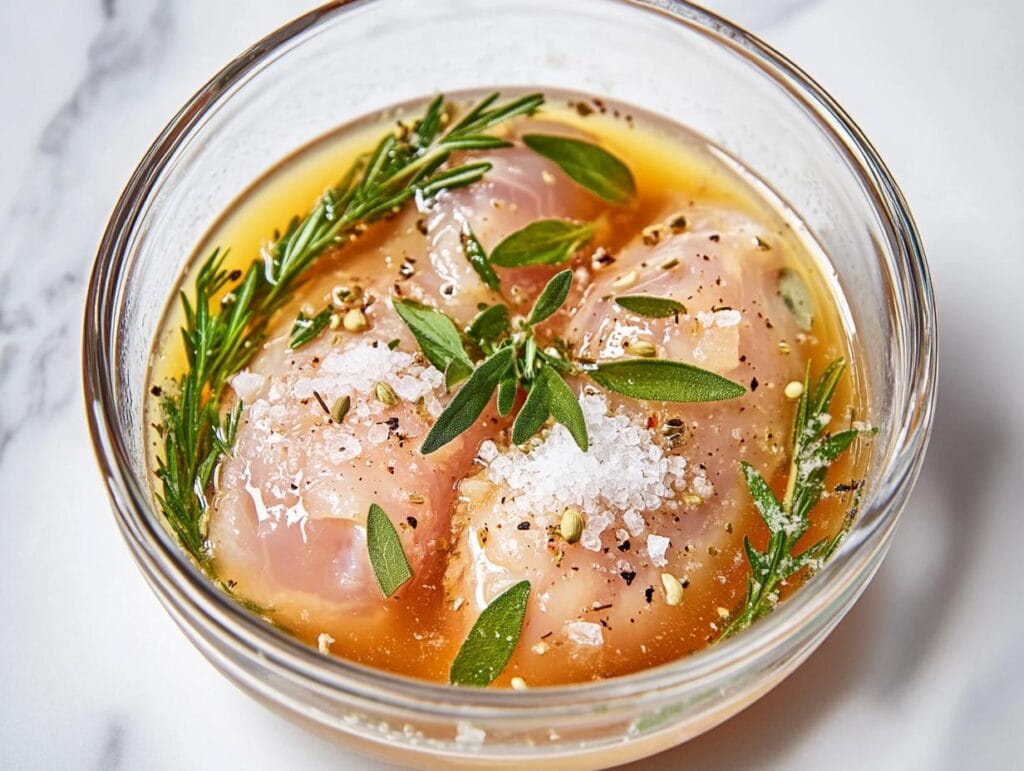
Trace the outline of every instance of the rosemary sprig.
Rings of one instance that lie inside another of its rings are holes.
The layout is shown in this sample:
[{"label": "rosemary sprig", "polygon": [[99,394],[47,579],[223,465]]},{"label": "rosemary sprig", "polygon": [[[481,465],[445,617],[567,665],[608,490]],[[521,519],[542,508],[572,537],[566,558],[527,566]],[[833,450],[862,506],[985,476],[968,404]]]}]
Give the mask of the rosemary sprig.
[{"label": "rosemary sprig", "polygon": [[[257,352],[273,315],[287,303],[306,271],[326,249],[346,243],[369,224],[391,214],[415,196],[430,198],[440,191],[475,183],[492,167],[486,161],[445,166],[454,151],[504,148],[510,143],[484,133],[509,119],[535,111],[545,101],[541,94],[531,94],[498,104],[498,93],[481,100],[457,122],[445,129],[447,113],[442,95],[435,98],[412,126],[386,135],[371,153],[357,160],[337,184],[326,192],[305,218],[294,218],[284,233],[274,239],[263,258],[254,260],[244,274],[224,269],[226,253],[216,248],[197,273],[193,297],[180,293],[185,322],[182,332],[188,367],[162,399],[164,451],[156,463],[163,490],[156,498],[171,527],[185,548],[203,566],[207,565],[207,491],[220,458],[231,452],[242,404],[221,418],[221,396],[228,379],[246,365]],[[297,331],[296,346],[319,321]]]},{"label": "rosemary sprig", "polygon": [[853,428],[830,434],[825,431],[831,420],[828,410],[838,382],[845,368],[845,362],[839,358],[827,367],[811,391],[809,367],[794,419],[790,466],[784,497],[780,502],[764,478],[749,464],[744,462],[742,468],[748,488],[758,511],[769,530],[769,542],[764,552],[758,551],[748,538],[744,537],[744,547],[752,569],[743,606],[719,636],[719,640],[731,637],[774,609],[782,583],[805,568],[812,570],[834,551],[846,528],[834,537],[824,538],[797,555],[792,552],[810,526],[810,513],[823,496],[825,476],[829,468],[860,434]]}]

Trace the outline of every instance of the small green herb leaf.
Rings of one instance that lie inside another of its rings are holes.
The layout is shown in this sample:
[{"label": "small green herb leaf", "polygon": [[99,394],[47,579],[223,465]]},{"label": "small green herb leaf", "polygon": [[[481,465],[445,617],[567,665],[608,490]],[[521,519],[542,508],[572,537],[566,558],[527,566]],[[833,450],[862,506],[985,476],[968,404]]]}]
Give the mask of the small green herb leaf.
[{"label": "small green herb leaf", "polygon": [[541,264],[556,265],[566,261],[592,237],[593,227],[585,222],[579,224],[557,219],[545,219],[536,221],[509,235],[495,247],[491,254],[491,263],[504,267],[518,267]]},{"label": "small green herb leaf", "polygon": [[315,339],[329,324],[332,311],[329,305],[310,319],[300,310],[290,332],[289,347],[293,350],[297,350]]},{"label": "small green herb leaf", "polygon": [[465,373],[472,368],[472,363],[464,349],[458,330],[452,321],[441,311],[414,301],[395,299],[393,303],[397,313],[413,334],[425,356],[432,365],[443,372],[447,372],[452,362],[460,362],[464,367],[456,369],[456,374]]},{"label": "small green herb leaf", "polygon": [[548,385],[544,377],[538,377],[532,384],[525,401],[518,413],[513,424],[511,439],[514,444],[523,444],[539,431],[549,416],[548,391]]},{"label": "small green herb leaf", "polygon": [[453,359],[449,364],[444,371],[446,388],[449,392],[454,386],[468,378],[472,373],[473,369],[471,365],[467,364],[461,360]]},{"label": "small green herb leaf", "polygon": [[501,380],[512,364],[513,352],[512,348],[502,348],[493,354],[472,372],[470,377],[449,402],[428,434],[421,448],[422,454],[428,454],[447,444],[469,428],[483,411]]},{"label": "small green herb leaf", "polygon": [[542,370],[540,376],[546,383],[549,410],[553,418],[567,428],[581,451],[586,452],[589,447],[589,440],[585,420],[578,399],[569,386],[557,372],[550,366],[545,366]]},{"label": "small green herb leaf", "polygon": [[507,416],[513,408],[518,391],[518,382],[516,378],[512,377],[507,377],[499,383],[497,398],[497,406],[498,412],[501,417]]},{"label": "small green herb leaf", "polygon": [[765,480],[750,464],[744,461],[741,466],[749,491],[762,518],[773,535],[785,529],[788,519],[782,506]]},{"label": "small green herb leaf", "polygon": [[653,358],[649,359],[628,359],[598,365],[586,373],[597,383],[607,389],[632,398],[657,401],[688,402],[700,402],[724,400],[739,397],[747,391],[744,387],[717,374],[685,363]]},{"label": "small green herb leaf", "polygon": [[650,318],[664,318],[673,316],[680,313],[686,314],[686,309],[684,305],[672,299],[652,296],[636,295],[615,297],[616,304],[640,316]]},{"label": "small green herb leaf", "polygon": [[508,663],[520,638],[531,587],[529,581],[521,581],[508,589],[492,601],[483,611],[475,622],[452,664],[450,671],[450,684],[455,685],[485,687],[497,678]]},{"label": "small green herb leaf", "polygon": [[571,270],[567,269],[555,275],[546,285],[539,296],[530,313],[526,323],[531,326],[539,323],[545,320],[555,313],[564,303],[568,296],[573,274]]},{"label": "small green herb leaf", "polygon": [[535,379],[524,403],[516,417],[512,431],[512,441],[516,444],[524,443],[540,430],[549,416],[567,428],[581,450],[586,452],[589,446],[589,441],[585,421],[577,398],[558,372],[549,365],[544,365]]},{"label": "small green herb leaf", "polygon": [[499,278],[491,266],[486,252],[467,222],[463,228],[460,235],[462,247],[467,259],[485,285],[499,294],[501,290]]},{"label": "small green herb leaf", "polygon": [[799,326],[806,331],[811,329],[813,325],[814,300],[812,296],[800,274],[795,270],[788,268],[783,268],[779,271],[778,280],[778,291],[784,302],[794,316]]},{"label": "small green herb leaf", "polygon": [[479,343],[486,342],[495,342],[510,330],[510,319],[508,310],[505,305],[498,304],[489,306],[480,312],[472,321],[466,331],[468,336]]},{"label": "small green herb leaf", "polygon": [[384,511],[376,504],[371,504],[367,518],[366,537],[369,557],[378,584],[385,597],[391,597],[398,588],[412,577],[412,572],[397,532],[394,526]]},{"label": "small green herb leaf", "polygon": [[572,179],[602,199],[618,205],[627,205],[636,194],[635,181],[629,168],[618,158],[602,148],[586,141],[551,135],[529,134],[523,136],[523,142],[531,149],[554,162]]}]

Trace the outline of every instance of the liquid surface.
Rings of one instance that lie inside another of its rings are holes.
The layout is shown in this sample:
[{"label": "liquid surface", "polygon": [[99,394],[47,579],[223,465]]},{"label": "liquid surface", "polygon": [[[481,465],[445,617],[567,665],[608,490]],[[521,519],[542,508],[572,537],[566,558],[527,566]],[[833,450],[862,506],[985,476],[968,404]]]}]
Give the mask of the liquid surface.
[{"label": "liquid surface", "polygon": [[[742,460],[756,467],[778,491],[785,487],[794,403],[784,388],[842,356],[856,364],[819,256],[791,218],[717,150],[679,126],[620,107],[550,95],[542,113],[514,122],[502,133],[514,147],[471,155],[494,163],[483,182],[407,207],[353,241],[322,256],[294,300],[278,314],[262,351],[231,381],[232,397],[244,405],[234,453],[222,463],[211,496],[210,538],[214,571],[237,595],[263,607],[275,622],[329,653],[395,672],[445,683],[456,651],[484,607],[509,586],[526,578],[533,588],[520,641],[496,685],[505,687],[517,676],[532,686],[606,678],[647,668],[699,650],[713,641],[743,600],[750,571],[743,549],[744,536],[763,549],[768,538],[739,469]],[[586,417],[592,447],[580,452],[564,427],[549,425],[526,447],[509,446],[509,423],[491,407],[457,440],[427,457],[418,448],[450,395],[393,309],[393,298],[412,298],[444,310],[460,327],[469,324],[483,303],[506,302],[514,314],[526,314],[547,280],[564,266],[499,269],[505,299],[483,284],[466,259],[459,236],[468,222],[488,251],[518,228],[545,217],[594,222],[597,236],[573,258],[574,286],[564,309],[543,324],[540,336],[564,341],[576,357],[600,362],[621,359],[649,342],[663,358],[692,363],[747,386],[740,399],[703,404],[641,402],[604,391],[585,379],[570,379]],[[346,128],[293,156],[246,192],[197,249],[198,260],[216,246],[229,246],[238,268],[246,268],[275,229],[281,229],[393,125],[395,113]],[[637,181],[637,200],[628,208],[609,206],[517,140],[523,132],[584,137],[624,159]],[[367,557],[365,519],[371,502],[381,506],[396,525],[414,577],[390,599],[383,599]],[[329,330],[295,352],[287,346],[297,312],[316,313],[343,288],[359,287],[367,330]],[[184,368],[177,335],[182,320],[173,304],[155,350],[153,384],[165,384]],[[849,496],[830,492],[814,510],[805,546],[837,532],[850,505]],[[614,304],[622,293],[673,297],[687,310],[667,319],[641,318]],[[799,276],[813,298],[813,323],[790,311],[779,292],[779,277],[788,271]],[[842,380],[831,411],[838,427],[864,418],[854,376]],[[556,532],[565,507],[578,508],[587,522],[578,543],[566,543]],[[831,468],[828,489],[857,478],[864,459],[852,454]],[[661,578],[666,573],[682,581],[683,600],[670,606]],[[351,398],[350,412],[339,425],[324,410],[342,395]],[[399,398],[390,406],[374,396],[383,381]]]}]

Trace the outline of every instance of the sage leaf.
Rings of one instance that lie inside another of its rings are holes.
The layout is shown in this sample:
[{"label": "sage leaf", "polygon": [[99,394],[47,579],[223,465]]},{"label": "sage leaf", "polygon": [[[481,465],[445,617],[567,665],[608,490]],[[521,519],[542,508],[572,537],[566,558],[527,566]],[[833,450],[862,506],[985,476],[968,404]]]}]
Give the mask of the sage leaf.
[{"label": "sage leaf", "polygon": [[636,195],[635,181],[629,168],[618,158],[597,145],[577,139],[543,134],[529,134],[523,136],[523,142],[531,149],[556,163],[569,177],[588,190],[608,202],[619,205],[627,205]]},{"label": "sage leaf", "polygon": [[518,380],[514,377],[506,377],[499,383],[497,397],[497,404],[498,414],[502,417],[507,416],[513,408],[518,391]]},{"label": "sage leaf", "polygon": [[543,365],[531,388],[523,405],[518,413],[512,429],[512,440],[515,445],[524,443],[540,430],[549,416],[567,428],[580,450],[586,452],[589,446],[589,441],[585,421],[577,398],[558,372],[549,365]]},{"label": "sage leaf", "polygon": [[453,359],[448,365],[444,371],[446,389],[449,391],[459,383],[466,379],[471,375],[473,370],[472,366],[458,359]]},{"label": "sage leaf", "polygon": [[391,597],[395,591],[412,577],[412,572],[397,532],[387,515],[377,504],[371,504],[368,514],[366,528],[366,539],[369,558],[378,584],[384,596]]},{"label": "sage leaf", "polygon": [[649,318],[666,318],[681,313],[686,314],[686,309],[683,304],[669,298],[640,295],[628,295],[615,298],[616,304],[637,315]]},{"label": "sage leaf", "polygon": [[530,582],[524,580],[512,586],[492,601],[482,612],[474,624],[462,645],[451,666],[449,680],[452,685],[485,687],[496,679],[508,663],[520,638],[530,592]]},{"label": "sage leaf", "polygon": [[297,350],[313,340],[328,326],[332,312],[330,305],[312,317],[308,317],[300,310],[290,332],[289,348]]},{"label": "sage leaf", "polygon": [[461,231],[460,238],[462,247],[468,261],[482,281],[491,289],[496,292],[501,292],[500,280],[490,264],[486,252],[467,222]]},{"label": "sage leaf", "polygon": [[789,268],[783,268],[779,271],[777,287],[779,294],[801,328],[806,332],[813,327],[813,319],[814,303],[813,298],[801,275],[796,271]]},{"label": "sage leaf", "polygon": [[581,451],[586,452],[589,447],[589,439],[583,414],[577,397],[559,373],[547,364],[542,370],[540,376],[545,381],[548,401],[548,406],[551,416],[568,430]]},{"label": "sage leaf", "polygon": [[593,227],[586,223],[576,223],[555,219],[545,219],[536,221],[509,235],[493,249],[490,259],[491,263],[504,267],[519,267],[531,265],[556,265],[566,261],[593,236]]},{"label": "sage leaf", "polygon": [[397,313],[413,334],[423,353],[433,366],[443,372],[447,372],[451,363],[457,361],[463,365],[463,369],[456,369],[457,374],[472,369],[472,364],[462,344],[461,338],[455,325],[447,315],[436,309],[411,300],[402,300],[396,299],[393,303]]},{"label": "sage leaf", "polygon": [[527,319],[527,324],[532,326],[545,320],[555,313],[564,303],[568,296],[573,274],[571,270],[567,269],[555,275],[545,286],[535,303]]},{"label": "sage leaf", "polygon": [[466,329],[467,335],[478,342],[495,342],[510,330],[510,316],[506,305],[496,304],[487,307],[477,315]]},{"label": "sage leaf", "polygon": [[526,398],[515,419],[512,430],[511,439],[514,444],[523,444],[539,431],[549,416],[548,391],[548,384],[545,378],[539,376],[532,384]]},{"label": "sage leaf", "polygon": [[513,356],[513,348],[502,348],[493,354],[473,371],[469,378],[455,394],[428,433],[421,447],[421,453],[428,454],[447,444],[469,428],[483,411],[501,380],[512,364]]},{"label": "sage leaf", "polygon": [[606,389],[632,398],[656,401],[687,402],[700,402],[724,400],[739,397],[747,391],[744,387],[715,373],[681,362],[653,358],[649,359],[627,359],[597,365],[586,372],[593,380]]}]

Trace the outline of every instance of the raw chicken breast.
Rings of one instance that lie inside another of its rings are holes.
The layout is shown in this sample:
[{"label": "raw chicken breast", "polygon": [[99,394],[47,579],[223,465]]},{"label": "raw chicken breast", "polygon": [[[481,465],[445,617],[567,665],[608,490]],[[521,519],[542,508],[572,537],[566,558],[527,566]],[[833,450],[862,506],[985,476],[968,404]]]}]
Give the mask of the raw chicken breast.
[{"label": "raw chicken breast", "polygon": [[[659,356],[695,364],[747,385],[749,393],[736,400],[704,404],[635,402],[577,382],[592,444],[587,453],[581,452],[561,425],[549,429],[527,447],[501,450],[490,442],[481,448],[481,472],[462,483],[460,508],[455,523],[454,554],[445,579],[449,600],[458,609],[455,635],[464,635],[480,611],[508,586],[526,578],[533,588],[523,635],[501,683],[518,674],[534,685],[621,674],[678,656],[680,638],[691,651],[706,645],[732,607],[721,607],[722,585],[730,586],[733,603],[741,598],[747,572],[741,551],[742,535],[758,528],[735,452],[770,476],[784,459],[789,416],[778,408],[781,391],[790,379],[802,379],[801,360],[779,355],[781,340],[795,341],[800,331],[776,291],[782,251],[759,239],[757,224],[741,215],[686,206],[649,229],[596,271],[564,335],[579,357],[601,361],[623,358],[638,339],[656,344]],[[667,319],[642,318],[614,304],[614,297],[625,293],[671,297],[685,304],[687,312]],[[557,530],[565,507],[578,508],[588,523],[578,544],[566,543]],[[686,586],[681,605],[668,605],[661,574]]]},{"label": "raw chicken breast", "polygon": [[[288,332],[299,305],[283,310],[280,332],[232,385],[245,407],[234,455],[222,464],[211,516],[211,537],[217,572],[245,598],[274,609],[276,618],[296,627],[306,618],[359,617],[359,624],[374,623],[394,612],[381,598],[366,554],[365,519],[371,502],[381,506],[396,525],[418,585],[426,585],[442,571],[456,484],[470,468],[478,444],[496,420],[490,411],[453,443],[427,457],[417,448],[447,399],[441,373],[428,365],[390,302],[397,296],[438,305],[461,325],[477,314],[477,303],[498,300],[469,267],[459,237],[468,221],[482,241],[492,246],[507,234],[540,217],[584,217],[594,213],[592,200],[552,174],[553,164],[519,147],[487,158],[495,165],[483,183],[439,196],[435,201],[405,212],[322,259],[324,267],[303,294],[307,316],[331,302],[341,305],[355,293],[350,305],[364,310],[372,327],[365,334],[329,331],[298,351],[288,349]],[[506,272],[507,290],[531,300],[556,267]],[[352,399],[350,412],[339,426],[326,414],[336,399],[347,395]],[[375,385],[383,380],[401,399],[389,408],[374,397]],[[401,341],[393,352],[386,343]]]}]

